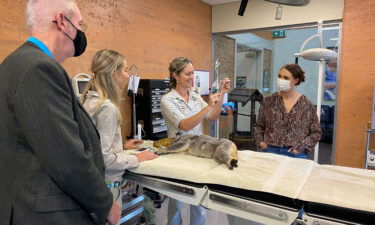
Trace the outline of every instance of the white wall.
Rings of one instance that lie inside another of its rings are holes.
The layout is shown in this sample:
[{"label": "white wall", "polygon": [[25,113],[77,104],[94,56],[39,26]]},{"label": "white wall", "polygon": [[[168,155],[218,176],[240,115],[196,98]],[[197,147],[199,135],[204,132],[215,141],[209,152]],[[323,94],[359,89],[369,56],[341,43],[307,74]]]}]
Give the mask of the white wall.
[{"label": "white wall", "polygon": [[[257,50],[256,56],[257,70],[249,71],[246,72],[246,64],[245,62],[250,60],[245,58],[246,53],[236,53],[236,76],[241,76],[248,75],[247,80],[247,88],[255,88],[262,92],[263,83],[263,49],[268,49],[273,52],[274,47],[274,43],[266,40],[250,33],[243,33],[245,34],[226,35],[235,39],[237,44],[242,44]],[[271,73],[271,78],[273,75]]]},{"label": "white wall", "polygon": [[[255,88],[262,92],[263,83],[263,49],[268,49],[273,51],[273,43],[257,36],[249,33],[243,33],[245,34],[226,35],[230,37],[236,39],[236,44],[242,44],[257,50],[257,51],[251,53],[252,57],[245,56],[250,52],[238,52],[236,55],[236,76],[246,76],[246,88]],[[238,116],[238,121],[237,125],[238,131],[249,131],[250,127],[250,117],[244,116]],[[251,111],[251,103],[249,102],[243,107],[239,104],[239,113],[250,115]],[[257,102],[255,111],[258,112],[259,105]]]},{"label": "white wall", "polygon": [[318,19],[322,19],[323,21],[338,20],[342,19],[344,4],[344,0],[311,0],[307,6],[300,7],[286,6],[282,6],[282,20],[275,20],[275,15],[277,4],[276,4],[262,0],[250,0],[243,17],[237,15],[240,6],[240,2],[228,3],[229,4],[214,5],[212,8],[212,32],[215,33],[223,32],[240,31],[263,28],[283,26],[316,22]]},{"label": "white wall", "polygon": [[[245,56],[250,52],[240,52],[236,54],[236,76],[246,76],[246,88],[257,88],[259,77],[259,65],[258,67],[259,62],[258,57],[260,57],[260,52],[257,53],[255,52],[252,53],[253,57],[249,57]],[[238,131],[250,131],[250,116],[243,116],[239,115],[238,118],[237,127]],[[246,115],[250,115],[251,111],[251,102],[250,101],[243,107],[240,103],[238,107],[238,112]]]}]

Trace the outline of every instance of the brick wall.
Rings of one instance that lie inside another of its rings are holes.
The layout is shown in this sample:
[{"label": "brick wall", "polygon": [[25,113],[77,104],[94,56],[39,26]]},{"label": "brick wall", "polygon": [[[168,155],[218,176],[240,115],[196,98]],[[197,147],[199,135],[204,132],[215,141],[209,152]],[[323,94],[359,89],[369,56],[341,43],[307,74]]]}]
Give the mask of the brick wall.
[{"label": "brick wall", "polygon": [[[184,56],[191,58],[196,69],[205,70],[211,70],[211,7],[199,0],[89,0],[77,0],[82,12],[83,17],[89,28],[87,33],[88,47],[85,53],[81,57],[68,59],[63,65],[71,76],[81,72],[89,73],[89,67],[92,56],[100,49],[109,48],[118,51],[124,55],[129,65],[136,64],[138,68],[138,73],[144,78],[162,79],[169,76],[168,71],[169,62],[175,57]],[[24,24],[24,11],[26,0],[0,0],[0,9],[2,17],[0,21],[0,63],[10,53],[25,41],[28,36]],[[129,135],[131,128],[131,99],[126,98],[122,107],[122,112],[124,120],[123,127],[123,136]]]},{"label": "brick wall", "polygon": [[375,33],[375,19],[374,15],[375,1],[371,0],[345,0],[344,7],[341,57],[340,68],[341,73],[339,79],[337,112],[336,145],[335,160],[337,165],[364,168],[365,156],[366,137],[365,130],[367,122],[371,121],[371,117],[375,79],[375,69],[374,65],[375,53],[375,41],[374,37]]}]

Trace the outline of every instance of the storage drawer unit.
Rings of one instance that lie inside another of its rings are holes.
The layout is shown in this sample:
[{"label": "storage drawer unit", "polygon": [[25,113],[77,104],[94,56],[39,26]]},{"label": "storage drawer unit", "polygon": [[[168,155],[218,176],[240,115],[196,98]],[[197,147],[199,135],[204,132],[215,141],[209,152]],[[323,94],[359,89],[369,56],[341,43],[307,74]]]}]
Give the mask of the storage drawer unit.
[{"label": "storage drawer unit", "polygon": [[144,139],[155,140],[167,137],[167,127],[164,119],[161,113],[161,109],[160,105],[161,99],[164,94],[169,91],[169,80],[146,79],[142,79],[140,82],[138,92],[136,98],[136,119],[137,123],[143,124],[145,135]]}]

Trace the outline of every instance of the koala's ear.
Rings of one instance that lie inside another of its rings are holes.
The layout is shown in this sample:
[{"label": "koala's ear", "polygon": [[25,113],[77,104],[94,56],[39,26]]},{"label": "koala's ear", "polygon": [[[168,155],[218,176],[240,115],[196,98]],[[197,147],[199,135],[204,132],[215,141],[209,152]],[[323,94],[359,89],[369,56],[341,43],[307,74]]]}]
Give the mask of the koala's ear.
[{"label": "koala's ear", "polygon": [[177,142],[181,137],[181,132],[177,132],[175,138],[175,142]]}]

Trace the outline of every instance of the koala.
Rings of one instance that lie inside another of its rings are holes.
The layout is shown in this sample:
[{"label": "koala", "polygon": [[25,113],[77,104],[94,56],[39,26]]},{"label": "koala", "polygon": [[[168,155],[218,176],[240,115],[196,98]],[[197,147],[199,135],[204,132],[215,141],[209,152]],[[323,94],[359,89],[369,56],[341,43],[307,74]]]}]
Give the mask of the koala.
[{"label": "koala", "polygon": [[164,147],[158,144],[159,149],[155,153],[159,155],[173,153],[187,152],[188,154],[199,157],[214,159],[219,163],[223,163],[227,165],[230,170],[237,166],[238,160],[238,154],[236,145],[232,141],[225,139],[219,139],[211,137],[206,135],[201,135],[186,134],[182,135],[177,135],[175,139],[173,144],[169,145],[168,147]]}]

